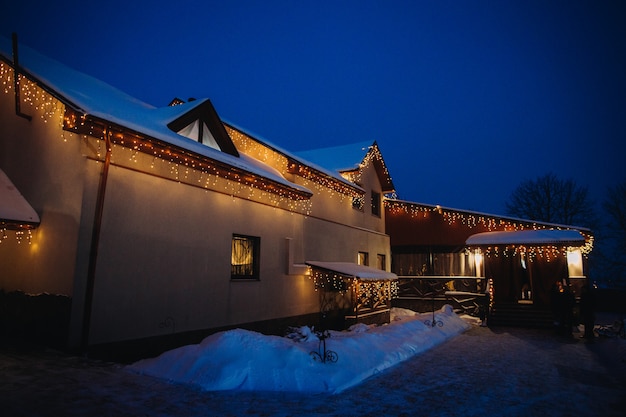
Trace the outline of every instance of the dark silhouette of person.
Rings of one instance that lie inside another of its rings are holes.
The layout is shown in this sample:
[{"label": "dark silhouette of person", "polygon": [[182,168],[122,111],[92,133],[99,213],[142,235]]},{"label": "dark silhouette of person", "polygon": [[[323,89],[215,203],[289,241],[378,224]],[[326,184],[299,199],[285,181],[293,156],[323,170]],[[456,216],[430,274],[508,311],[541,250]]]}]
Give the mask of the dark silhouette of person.
[{"label": "dark silhouette of person", "polygon": [[562,300],[561,304],[562,312],[562,331],[564,336],[572,336],[573,316],[573,309],[575,305],[575,298],[574,294],[568,286],[564,284],[563,289],[561,294]]},{"label": "dark silhouette of person", "polygon": [[550,290],[550,305],[553,318],[554,329],[558,332],[562,325],[562,296],[561,296],[563,289],[562,283],[559,280],[555,281]]},{"label": "dark silhouette of person", "polygon": [[596,303],[595,294],[593,290],[588,283],[581,288],[580,309],[580,313],[584,328],[584,334],[580,337],[593,341],[595,337],[594,332]]}]

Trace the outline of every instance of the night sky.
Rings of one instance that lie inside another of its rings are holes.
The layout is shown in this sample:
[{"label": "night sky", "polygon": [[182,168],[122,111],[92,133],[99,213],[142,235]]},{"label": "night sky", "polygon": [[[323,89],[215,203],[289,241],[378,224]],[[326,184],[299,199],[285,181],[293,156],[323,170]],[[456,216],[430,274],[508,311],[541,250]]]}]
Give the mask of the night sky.
[{"label": "night sky", "polygon": [[291,152],[369,140],[378,142],[401,199],[504,215],[504,204],[518,183],[550,172],[588,188],[594,200],[603,200],[607,186],[626,180],[626,2],[616,1],[331,1],[106,1],[97,5],[72,0],[61,2],[4,2],[0,16],[0,34],[9,38],[16,31],[21,42],[67,65],[102,80],[152,105],[165,106],[174,98],[210,98],[223,119]]}]

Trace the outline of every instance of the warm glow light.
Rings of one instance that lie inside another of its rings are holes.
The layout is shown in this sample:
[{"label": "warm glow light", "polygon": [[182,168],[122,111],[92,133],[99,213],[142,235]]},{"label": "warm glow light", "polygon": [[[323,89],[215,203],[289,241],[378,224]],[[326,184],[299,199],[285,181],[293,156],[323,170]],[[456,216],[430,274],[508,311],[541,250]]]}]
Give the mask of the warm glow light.
[{"label": "warm glow light", "polygon": [[[497,216],[449,209],[444,208],[438,205],[434,206],[408,202],[386,198],[384,202],[387,212],[393,216],[407,215],[418,221],[427,218],[431,215],[439,215],[451,225],[459,224],[471,229],[479,227],[487,231],[513,231],[551,229],[561,230],[568,229],[549,225],[536,224],[536,222],[517,219],[508,219]],[[537,256],[545,256],[549,259],[555,256],[565,255],[567,248],[550,245],[542,247],[528,247],[521,245],[511,245],[506,247],[493,247],[487,248],[482,255],[491,256],[507,255],[521,253],[527,253],[531,258]],[[579,230],[585,239],[585,244],[580,249],[583,256],[588,256],[593,249],[594,236],[587,231]]]},{"label": "warm glow light", "polygon": [[473,254],[474,256],[474,261],[476,274],[477,278],[482,276],[482,272],[483,256],[480,249],[476,248]]},{"label": "warm glow light", "polygon": [[569,277],[578,277],[583,276],[583,260],[581,250],[577,248],[568,248],[567,253],[568,271]]}]

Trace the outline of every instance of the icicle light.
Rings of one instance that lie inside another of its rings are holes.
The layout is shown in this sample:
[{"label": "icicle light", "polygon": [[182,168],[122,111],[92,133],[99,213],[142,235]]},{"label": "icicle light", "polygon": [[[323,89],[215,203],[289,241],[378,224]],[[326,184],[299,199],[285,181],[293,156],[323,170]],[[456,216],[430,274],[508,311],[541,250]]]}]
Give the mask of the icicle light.
[{"label": "icicle light", "polygon": [[[460,225],[471,229],[478,228],[488,231],[554,230],[572,230],[568,228],[538,223],[533,221],[526,221],[519,219],[510,219],[484,214],[452,210],[437,206],[424,205],[386,198],[384,204],[389,215],[407,215],[416,220],[427,219],[431,216],[440,216],[450,225]],[[518,245],[512,245],[505,247],[491,247],[485,254],[489,256],[507,256],[518,253],[526,253],[533,257],[540,256],[550,259],[567,252],[567,246],[561,246],[557,247],[549,245],[539,247]],[[583,255],[588,256],[593,249],[594,238],[592,234],[583,230],[579,230],[585,239],[585,244],[580,248]]]},{"label": "icicle light", "polygon": [[362,196],[365,192],[358,187],[354,186],[306,165],[302,164],[283,153],[230,126],[225,125],[226,129],[236,146],[238,150],[245,154],[255,158],[271,166],[287,178],[289,175],[301,177],[302,181],[302,185],[308,188],[313,188],[319,193],[328,191],[332,197],[337,195],[342,202],[344,197],[355,197]]},{"label": "icicle light", "polygon": [[23,224],[9,224],[4,222],[0,224],[0,245],[8,240],[10,232],[14,233],[15,240],[19,245],[25,240],[29,245],[32,244],[32,234],[31,230],[35,226]]}]

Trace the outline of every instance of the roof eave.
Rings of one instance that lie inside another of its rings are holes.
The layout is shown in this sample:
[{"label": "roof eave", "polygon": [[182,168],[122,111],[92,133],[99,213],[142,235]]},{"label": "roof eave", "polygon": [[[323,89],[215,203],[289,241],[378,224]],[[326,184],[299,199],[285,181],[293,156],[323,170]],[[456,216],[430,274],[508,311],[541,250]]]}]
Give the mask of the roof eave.
[{"label": "roof eave", "polygon": [[[115,130],[115,134],[111,135],[111,142],[119,146],[136,147],[134,142],[141,141],[147,146],[138,147],[136,151],[152,155],[167,155],[168,161],[185,165],[192,159],[196,162],[198,167],[207,166],[217,167],[224,178],[239,181],[246,185],[264,189],[275,194],[286,195],[295,200],[304,200],[309,199],[314,195],[311,191],[278,182],[240,167],[236,167],[225,162],[180,147],[171,143],[134,130],[102,118],[87,114],[83,116],[84,124],[68,125],[65,118],[64,129],[74,133],[85,134],[95,137],[103,137],[107,129]],[[255,179],[261,179],[263,186]]]}]

